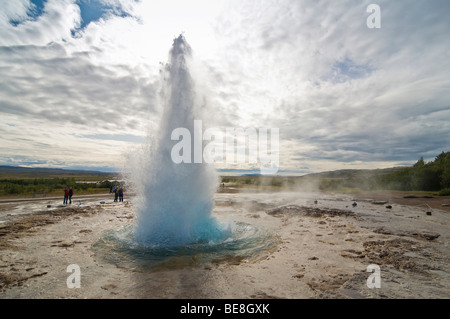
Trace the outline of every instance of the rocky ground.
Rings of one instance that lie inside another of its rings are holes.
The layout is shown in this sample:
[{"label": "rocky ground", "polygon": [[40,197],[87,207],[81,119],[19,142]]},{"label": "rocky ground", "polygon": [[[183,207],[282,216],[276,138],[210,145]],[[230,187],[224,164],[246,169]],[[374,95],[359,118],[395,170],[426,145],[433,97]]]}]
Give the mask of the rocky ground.
[{"label": "rocky ground", "polygon": [[[93,246],[107,230],[118,229],[134,222],[133,205],[132,200],[115,204],[110,197],[85,199],[69,206],[60,206],[59,201],[43,200],[31,203],[6,203],[0,207],[3,216],[0,222],[0,298],[232,298],[286,298],[290,299],[315,298],[450,298],[450,286],[449,211],[429,206],[429,198],[423,198],[420,204],[397,203],[395,199],[408,200],[397,194],[392,197],[369,198],[369,194],[348,195],[293,192],[246,192],[241,189],[237,192],[230,187],[229,192],[224,191],[215,195],[216,206],[213,213],[219,220],[230,220],[251,224],[273,235],[276,245],[250,258],[227,258],[206,263],[171,266],[167,264],[152,270],[109,263],[95,253]],[[80,288],[69,288],[68,280],[72,273],[67,271],[68,265],[78,264],[80,271]],[[367,281],[373,273],[366,270],[373,263],[379,267],[380,288],[368,288]]]}]

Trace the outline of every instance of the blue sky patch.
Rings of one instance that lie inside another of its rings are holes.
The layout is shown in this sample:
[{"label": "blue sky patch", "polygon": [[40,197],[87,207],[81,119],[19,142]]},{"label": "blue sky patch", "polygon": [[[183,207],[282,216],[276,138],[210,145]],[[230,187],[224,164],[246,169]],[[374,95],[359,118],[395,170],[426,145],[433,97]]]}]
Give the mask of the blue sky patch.
[{"label": "blue sky patch", "polygon": [[[119,5],[114,5],[101,0],[78,0],[75,2],[79,7],[82,21],[79,29],[85,28],[88,24],[113,15],[121,17],[126,17],[130,15],[124,11]],[[31,5],[28,10],[27,14],[28,14],[27,18],[23,20],[12,20],[8,21],[14,26],[17,26],[25,21],[34,21],[38,19],[44,12],[45,7],[47,0],[31,0]]]},{"label": "blue sky patch", "polygon": [[331,70],[326,79],[335,83],[340,83],[350,81],[350,80],[363,78],[369,76],[374,70],[370,65],[360,64],[355,63],[354,61],[347,57],[344,58],[344,59],[336,61],[332,66]]},{"label": "blue sky patch", "polygon": [[79,0],[75,2],[80,7],[81,15],[82,20],[80,29],[82,29],[88,25],[89,23],[94,22],[107,17],[113,15],[121,17],[126,17],[131,16],[124,11],[119,5],[112,5],[107,3],[103,1],[95,0]]},{"label": "blue sky patch", "polygon": [[28,9],[27,13],[28,17],[24,20],[10,20],[9,23],[14,26],[16,26],[20,24],[25,21],[34,21],[38,19],[43,13],[46,0],[31,0],[31,5]]}]

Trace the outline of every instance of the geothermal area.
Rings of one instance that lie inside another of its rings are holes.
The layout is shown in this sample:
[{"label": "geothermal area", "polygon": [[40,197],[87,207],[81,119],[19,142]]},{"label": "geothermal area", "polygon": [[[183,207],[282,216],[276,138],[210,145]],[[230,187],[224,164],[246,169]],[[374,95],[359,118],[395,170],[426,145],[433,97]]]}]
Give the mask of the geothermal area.
[{"label": "geothermal area", "polygon": [[182,127],[194,133],[194,121],[202,119],[194,83],[189,71],[191,50],[184,37],[175,39],[164,71],[162,90],[164,111],[159,128],[149,137],[147,146],[133,156],[134,167],[125,178],[133,191],[127,194],[124,202],[114,202],[110,195],[77,197],[72,205],[61,206],[62,199],[0,200],[0,298],[153,298],[222,299],[383,298],[450,298],[450,212],[420,203],[410,204],[399,194],[335,194],[314,192],[303,189],[266,189],[219,182],[219,176],[212,165],[204,163],[175,163],[172,159],[174,143],[172,130]]}]

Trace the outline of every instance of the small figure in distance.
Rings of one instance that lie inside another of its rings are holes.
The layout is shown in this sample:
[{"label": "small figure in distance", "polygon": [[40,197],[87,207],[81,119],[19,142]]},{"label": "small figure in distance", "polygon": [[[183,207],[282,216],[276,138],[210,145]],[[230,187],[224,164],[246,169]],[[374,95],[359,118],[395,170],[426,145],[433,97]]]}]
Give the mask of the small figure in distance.
[{"label": "small figure in distance", "polygon": [[118,191],[119,201],[122,202],[123,202],[123,189],[121,186]]},{"label": "small figure in distance", "polygon": [[72,202],[73,191],[72,188],[69,188],[68,197],[70,205]]},{"label": "small figure in distance", "polygon": [[66,186],[64,190],[64,197],[63,204],[67,204],[68,202],[69,192],[69,188]]}]

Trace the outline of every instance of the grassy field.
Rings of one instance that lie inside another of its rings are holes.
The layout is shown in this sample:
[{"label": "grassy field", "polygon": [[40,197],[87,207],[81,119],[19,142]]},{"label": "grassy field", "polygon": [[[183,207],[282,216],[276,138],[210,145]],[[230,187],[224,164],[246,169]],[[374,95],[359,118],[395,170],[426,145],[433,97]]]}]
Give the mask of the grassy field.
[{"label": "grassy field", "polygon": [[4,198],[25,197],[44,197],[61,196],[64,192],[65,187],[71,187],[76,195],[81,195],[105,193],[109,192],[111,185],[121,177],[116,174],[88,171],[75,171],[55,169],[42,169],[22,168],[0,167],[0,197]]}]

